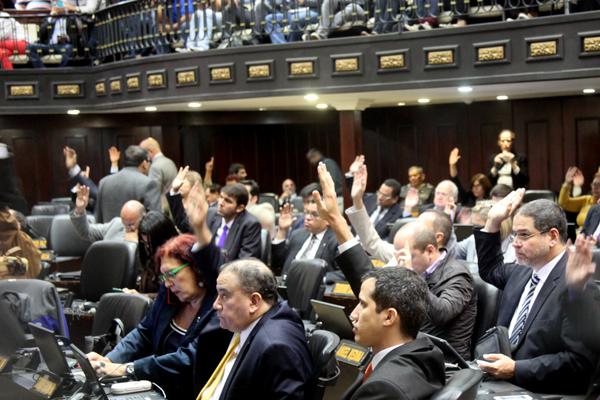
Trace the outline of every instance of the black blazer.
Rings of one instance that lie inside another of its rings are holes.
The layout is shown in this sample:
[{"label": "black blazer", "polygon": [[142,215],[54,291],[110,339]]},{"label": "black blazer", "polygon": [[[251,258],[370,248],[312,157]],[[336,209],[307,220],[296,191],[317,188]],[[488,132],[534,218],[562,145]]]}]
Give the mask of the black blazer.
[{"label": "black blazer", "polygon": [[360,373],[354,383],[343,396],[342,399],[360,400],[393,399],[420,400],[429,399],[436,392],[442,388],[445,383],[445,370],[443,353],[431,342],[429,338],[423,337],[414,340],[391,351],[383,358],[364,383],[362,383],[364,374]]},{"label": "black blazer", "polygon": [[166,197],[169,207],[171,214],[173,217],[176,226],[181,233],[193,233],[193,230],[189,224],[183,203],[183,200],[181,195],[177,193],[172,195],[167,191]]},{"label": "black blazer", "polygon": [[[513,181],[513,189],[526,188],[529,182],[528,169],[528,165],[527,160],[525,156],[517,153],[514,153],[517,163],[519,167],[519,174],[511,174]],[[487,175],[489,179],[493,186],[497,184],[498,175],[494,176],[491,173],[491,168],[495,165],[494,160],[495,156],[499,153],[494,153],[490,158],[488,165]],[[497,166],[497,169],[501,168],[504,164]]]},{"label": "black blazer", "polygon": [[[398,202],[390,207],[384,216],[379,220],[375,226],[375,229],[381,238],[387,238],[389,234],[390,230],[387,223],[393,223],[398,219],[402,217],[402,210]],[[370,216],[377,208],[377,198],[376,194],[372,194],[364,197],[364,201],[365,209]]]},{"label": "black blazer", "polygon": [[303,325],[297,313],[290,308],[285,301],[274,305],[260,320],[252,331],[241,349],[236,359],[220,396],[220,400],[279,399],[302,400],[310,389],[315,375],[312,359],[306,341]]},{"label": "black blazer", "polygon": [[[544,284],[531,308],[519,341],[512,351],[512,357],[516,362],[514,383],[533,392],[550,393],[583,393],[587,386],[595,361],[595,357],[590,349],[586,348],[581,342],[573,324],[566,316],[566,311],[562,299],[567,290],[564,275],[567,259],[566,253],[554,268]],[[514,263],[504,265],[501,249],[501,241],[499,233],[487,233],[476,229],[475,234],[480,276],[486,281],[503,291],[498,312],[497,325],[508,327],[515,312],[524,289],[531,278],[532,268]]]},{"label": "black blazer", "polygon": [[[589,210],[587,215],[583,226],[581,232],[587,235],[592,235],[595,231],[600,223],[600,205],[593,205]],[[596,244],[597,247],[600,247],[600,240]],[[600,266],[596,267],[600,268]]]},{"label": "black blazer", "polygon": [[[223,250],[226,261],[250,257],[260,258],[261,252],[261,226],[258,220],[245,210],[236,216],[227,236]],[[209,208],[207,218],[209,231],[215,236],[221,224],[223,217],[218,214],[216,209]]]},{"label": "black blazer", "polygon": [[[292,232],[289,240],[276,244],[272,244],[272,266],[275,268],[283,268],[283,273],[287,274],[292,262],[295,258],[305,242],[311,235],[309,231],[304,228]],[[317,251],[315,257],[327,261],[328,265],[328,272],[332,272],[339,269],[335,263],[335,258],[337,254],[337,241],[332,230],[328,228],[325,233]]]}]

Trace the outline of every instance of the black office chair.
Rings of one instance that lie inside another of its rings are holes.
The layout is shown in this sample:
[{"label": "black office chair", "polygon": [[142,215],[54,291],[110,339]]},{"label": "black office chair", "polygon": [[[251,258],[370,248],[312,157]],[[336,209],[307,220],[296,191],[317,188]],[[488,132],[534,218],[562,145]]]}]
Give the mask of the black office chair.
[{"label": "black office chair", "polygon": [[471,343],[471,350],[473,351],[478,340],[487,330],[493,326],[496,320],[498,304],[500,294],[500,290],[494,286],[484,281],[479,275],[473,274],[474,284],[475,291],[477,295],[477,313],[475,321]]},{"label": "black office chair", "polygon": [[542,199],[546,199],[555,202],[556,198],[555,193],[549,190],[526,190],[522,202],[524,204],[535,200]]},{"label": "black office chair", "polygon": [[417,219],[414,217],[407,217],[405,218],[401,218],[397,220],[394,222],[387,239],[388,242],[393,243],[394,238],[399,229],[407,223],[415,221]]},{"label": "black office chair", "polygon": [[94,243],[90,246],[85,255],[82,263],[80,287],[81,295],[85,300],[94,302],[98,301],[103,294],[111,292],[112,288],[116,288],[126,287],[133,288],[135,283],[136,274],[135,243],[119,241],[112,241],[103,240]]},{"label": "black office chair", "polygon": [[454,373],[443,388],[431,397],[431,400],[475,400],[479,386],[483,378],[483,373],[481,370],[473,369],[462,369]]},{"label": "black office chair", "polygon": [[[30,229],[34,234],[35,238],[39,238],[42,237],[49,240],[51,228],[54,216],[52,215],[33,215],[25,217],[25,222]],[[50,243],[47,244],[50,245]]]},{"label": "black office chair", "polygon": [[457,241],[460,241],[467,238],[468,237],[473,234],[473,225],[469,224],[454,224],[453,226],[454,232],[456,236]]},{"label": "black office chair", "polygon": [[100,298],[94,318],[91,335],[99,335],[105,333],[110,327],[113,319],[118,318],[122,321],[124,329],[122,335],[124,336],[136,327],[145,315],[151,303],[148,297],[138,294],[114,293],[106,293]]},{"label": "black office chair", "polygon": [[264,203],[268,203],[272,205],[274,210],[277,212],[279,209],[279,203],[277,199],[277,195],[273,193],[260,193],[259,196],[258,204]]},{"label": "black office chair", "polygon": [[266,265],[270,266],[271,262],[271,239],[269,231],[265,229],[261,229],[261,253],[260,258]]},{"label": "black office chair", "polygon": [[70,208],[68,204],[54,203],[45,203],[43,204],[37,204],[32,207],[31,215],[51,215],[68,214]]},{"label": "black office chair", "polygon": [[322,400],[325,390],[329,386],[334,386],[340,375],[340,370],[335,356],[337,348],[340,342],[340,338],[335,333],[323,330],[314,330],[308,340],[308,346],[311,353],[314,365],[318,375],[315,382],[313,392],[308,395],[306,399],[315,400]]},{"label": "black office chair", "polygon": [[301,259],[292,261],[286,278],[288,302],[290,306],[296,310],[302,319],[306,320],[310,319],[312,312],[312,306],[309,299],[322,299],[324,291],[323,282],[327,267],[327,261],[320,259]]},{"label": "black office chair", "polygon": [[298,212],[303,212],[304,210],[304,205],[303,198],[301,197],[295,197],[290,201],[294,209]]},{"label": "black office chair", "polygon": [[64,259],[82,257],[91,244],[91,242],[83,238],[79,235],[70,219],[70,215],[57,215],[54,216],[50,231],[50,236],[49,241],[51,248],[57,256],[59,260]]}]

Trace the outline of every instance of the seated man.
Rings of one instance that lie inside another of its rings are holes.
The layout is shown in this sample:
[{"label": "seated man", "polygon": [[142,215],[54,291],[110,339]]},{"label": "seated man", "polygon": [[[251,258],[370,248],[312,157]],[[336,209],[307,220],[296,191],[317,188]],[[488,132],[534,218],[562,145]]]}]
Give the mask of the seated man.
[{"label": "seated man", "polygon": [[406,208],[405,204],[407,196],[411,195],[416,198],[417,202],[416,205],[411,202],[407,211],[409,215],[404,215],[407,216],[418,214],[419,208],[433,202],[434,190],[433,185],[425,182],[426,176],[422,167],[420,166],[411,166],[408,171],[408,176],[409,184],[403,185],[400,193],[401,207]]},{"label": "seated man", "polygon": [[343,280],[343,277],[335,263],[335,257],[337,253],[337,244],[334,233],[329,228],[329,224],[319,216],[315,202],[306,204],[305,212],[304,227],[294,231],[286,242],[293,219],[291,208],[288,203],[282,207],[279,219],[279,229],[272,243],[272,260],[271,265],[275,270],[282,269],[282,275],[286,276],[293,260],[300,259],[313,259],[317,258],[325,260],[328,265],[327,280],[331,282]]},{"label": "seated man", "polygon": [[428,399],[444,385],[445,378],[443,353],[426,337],[416,338],[421,325],[425,319],[427,307],[427,286],[417,274],[405,268],[385,268],[370,272],[363,277],[359,296],[359,302],[350,316],[353,322],[356,342],[373,350],[374,356],[364,372],[342,397],[346,399],[357,400],[363,399],[386,398],[409,399],[413,400]]},{"label": "seated man", "polygon": [[142,203],[135,200],[131,200],[125,203],[121,209],[120,217],[116,217],[106,223],[99,223],[89,224],[85,210],[89,201],[90,189],[85,186],[80,186],[78,189],[75,209],[70,213],[70,218],[79,236],[92,242],[103,240],[113,240],[138,242],[138,230],[139,224],[145,213],[145,209]]},{"label": "seated man", "polygon": [[69,25],[66,17],[57,17],[53,8],[52,16],[47,18],[40,27],[39,34],[39,42],[30,44],[27,47],[28,52],[31,63],[34,68],[44,68],[45,66],[41,59],[42,56],[50,54],[56,54],[60,55],[61,59],[59,66],[64,67],[67,65],[73,53],[73,44],[70,43],[70,39],[67,30]]},{"label": "seated man", "polygon": [[340,27],[346,22],[350,21],[362,25],[365,19],[364,3],[363,0],[326,0],[322,2],[321,9],[321,17],[317,31],[310,34],[310,39],[314,40],[325,39],[330,35],[332,31]]},{"label": "seated man", "polygon": [[[562,299],[568,295],[564,277],[568,257],[566,253],[567,223],[564,213],[554,202],[547,200],[537,200],[527,203],[517,210],[525,193],[525,189],[518,189],[494,205],[490,211],[484,229],[475,232],[480,274],[483,279],[503,291],[498,311],[497,325],[508,327],[509,339],[512,345],[512,357],[497,353],[484,355],[485,361],[479,361],[480,368],[495,378],[510,380],[517,385],[534,392],[555,393],[583,393],[587,386],[595,360],[594,354],[580,342],[572,322],[565,318],[566,311]],[[509,217],[516,209],[516,214],[513,219],[514,245],[518,263],[503,264],[499,230],[501,222]]]},{"label": "seated man", "polygon": [[364,200],[365,207],[371,221],[374,225],[376,230],[380,237],[385,238],[389,235],[389,230],[388,223],[392,223],[402,216],[402,210],[399,205],[399,197],[401,186],[397,180],[393,179],[386,179],[380,186],[375,195],[366,196]]},{"label": "seated man", "polygon": [[[393,241],[398,265],[408,267],[421,275],[429,287],[428,296],[427,321],[421,330],[446,339],[464,358],[470,358],[470,342],[476,314],[477,302],[473,284],[473,279],[466,266],[454,259],[444,250],[438,249],[434,230],[424,224],[417,222],[411,222],[401,228]],[[372,264],[366,254],[353,237],[347,224],[339,212],[336,204],[332,181],[324,165],[319,165],[319,173],[324,199],[322,201],[317,193],[315,196],[321,217],[328,221],[340,245],[340,254],[336,260],[357,296],[360,291],[361,277],[373,269]]]},{"label": "seated man", "polygon": [[[266,15],[265,20],[266,21],[265,32],[270,35],[271,43],[284,43],[298,41],[302,40],[302,35],[306,26],[310,24],[318,23],[318,2],[314,0],[290,0],[286,8],[286,14],[282,11],[277,11]],[[289,29],[288,28],[287,38],[283,31],[285,27],[283,24],[284,19],[287,22]]]}]

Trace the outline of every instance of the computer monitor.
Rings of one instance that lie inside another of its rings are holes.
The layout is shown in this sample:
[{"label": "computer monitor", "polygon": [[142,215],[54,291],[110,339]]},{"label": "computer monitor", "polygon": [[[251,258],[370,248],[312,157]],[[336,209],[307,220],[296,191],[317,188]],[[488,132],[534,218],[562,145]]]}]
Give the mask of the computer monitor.
[{"label": "computer monitor", "polygon": [[321,301],[320,300],[310,299],[311,303],[318,317],[317,318],[322,324],[322,329],[324,329],[335,333],[342,339],[354,340],[353,326],[345,311],[345,307],[338,305]]},{"label": "computer monitor", "polygon": [[71,377],[71,372],[62,350],[55,335],[52,331],[33,323],[29,323],[29,328],[34,338],[36,344],[40,351],[49,371],[60,377]]}]

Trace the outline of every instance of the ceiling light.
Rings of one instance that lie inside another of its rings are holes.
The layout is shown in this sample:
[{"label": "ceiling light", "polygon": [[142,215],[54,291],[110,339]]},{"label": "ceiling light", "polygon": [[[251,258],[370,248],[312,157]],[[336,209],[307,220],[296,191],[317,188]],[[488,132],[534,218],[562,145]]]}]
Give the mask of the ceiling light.
[{"label": "ceiling light", "polygon": [[317,94],[313,93],[309,93],[304,96],[304,99],[309,102],[316,101],[320,98],[319,97]]},{"label": "ceiling light", "polygon": [[400,106],[404,106],[407,104],[404,102],[398,102],[397,105]]},{"label": "ceiling light", "polygon": [[420,98],[417,100],[419,104],[428,104],[430,101],[430,99],[426,98]]},{"label": "ceiling light", "polygon": [[259,111],[265,111],[268,109],[264,107],[261,107],[260,106]]},{"label": "ceiling light", "polygon": [[188,102],[188,107],[191,108],[198,108],[202,107],[202,103],[198,102],[190,102],[189,104]]},{"label": "ceiling light", "polygon": [[322,110],[324,110],[328,108],[328,105],[324,103],[320,103],[316,105],[316,108]]},{"label": "ceiling light", "polygon": [[145,109],[145,111],[149,112],[153,112],[157,111],[157,107],[155,106],[146,106]]},{"label": "ceiling light", "polygon": [[67,109],[67,114],[70,115],[78,115],[80,114],[80,110],[76,109],[69,109],[68,111]]},{"label": "ceiling light", "polygon": [[595,89],[591,88],[585,88],[587,89],[583,89],[583,93],[586,94],[593,94],[597,91]]},{"label": "ceiling light", "polygon": [[469,86],[460,86],[462,87],[458,87],[458,91],[462,93],[467,93],[472,92],[473,88]]},{"label": "ceiling light", "polygon": [[506,95],[500,95],[496,96],[496,99],[500,101],[504,101],[509,99],[510,98]]}]

